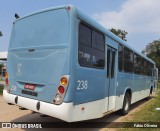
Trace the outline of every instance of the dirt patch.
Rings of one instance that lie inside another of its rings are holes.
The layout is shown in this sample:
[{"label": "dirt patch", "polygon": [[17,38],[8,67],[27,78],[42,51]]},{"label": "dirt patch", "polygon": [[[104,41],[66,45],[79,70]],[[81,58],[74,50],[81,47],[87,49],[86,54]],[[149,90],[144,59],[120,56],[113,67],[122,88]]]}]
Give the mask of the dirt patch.
[{"label": "dirt patch", "polygon": [[28,110],[26,111],[19,111],[19,107],[14,105],[9,105],[4,101],[3,96],[0,96],[0,111],[1,109],[0,114],[0,121],[5,122],[9,122],[13,120],[17,117],[19,117],[24,115],[29,114],[32,112]]}]

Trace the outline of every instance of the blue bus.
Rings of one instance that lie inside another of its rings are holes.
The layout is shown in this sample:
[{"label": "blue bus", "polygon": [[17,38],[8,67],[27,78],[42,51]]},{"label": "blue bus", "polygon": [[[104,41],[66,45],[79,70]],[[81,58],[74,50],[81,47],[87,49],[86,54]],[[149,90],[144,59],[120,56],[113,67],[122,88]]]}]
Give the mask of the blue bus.
[{"label": "blue bus", "polygon": [[119,38],[99,24],[94,20],[80,12],[75,6],[69,5],[46,9],[30,14],[14,21],[10,41],[8,52],[7,70],[8,74],[6,87],[3,92],[3,96],[6,102],[37,112],[51,116],[69,122],[88,120],[102,117],[107,114],[114,111],[119,111],[123,115],[128,114],[130,107],[130,105],[144,98],[149,97],[152,92],[156,87],[156,78],[157,70],[154,62],[150,59],[133,49],[124,41]]}]

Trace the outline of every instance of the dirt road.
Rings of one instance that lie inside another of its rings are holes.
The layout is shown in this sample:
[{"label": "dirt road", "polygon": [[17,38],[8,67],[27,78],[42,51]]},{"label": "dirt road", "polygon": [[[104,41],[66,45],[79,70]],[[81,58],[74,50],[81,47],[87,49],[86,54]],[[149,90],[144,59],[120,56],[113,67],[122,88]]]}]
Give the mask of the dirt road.
[{"label": "dirt road", "polygon": [[[9,105],[4,101],[2,96],[0,96],[0,122],[63,122],[60,120],[52,117],[46,116],[48,117],[44,117],[43,115],[36,113],[31,112],[33,111],[27,110],[19,110],[19,107],[14,105]],[[147,100],[143,100],[131,106],[131,110],[129,114],[125,116],[121,116],[116,113],[117,112],[108,115],[102,118],[93,120],[89,120],[88,122],[125,122],[130,119],[132,119],[133,114],[143,106],[147,103]],[[109,125],[102,125],[102,127],[101,128],[97,128],[94,130],[103,130],[103,128],[105,128]],[[18,129],[18,131],[20,130],[24,130],[24,129]],[[90,130],[88,127],[87,130]],[[78,130],[77,128],[76,130]]]}]

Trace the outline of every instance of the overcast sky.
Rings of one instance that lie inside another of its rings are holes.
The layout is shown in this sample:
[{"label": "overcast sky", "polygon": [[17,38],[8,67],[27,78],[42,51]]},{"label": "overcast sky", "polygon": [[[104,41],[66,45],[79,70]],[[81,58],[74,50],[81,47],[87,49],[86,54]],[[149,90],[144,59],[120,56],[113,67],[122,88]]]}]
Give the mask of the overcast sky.
[{"label": "overcast sky", "polygon": [[107,28],[109,29],[112,28],[122,29],[128,32],[127,39],[127,43],[132,47],[136,49],[140,52],[145,48],[147,44],[155,40],[160,39],[160,4],[160,0],[28,0],[24,1],[20,0],[1,0],[0,3],[0,29],[3,33],[3,35],[0,39],[0,51],[7,51],[11,32],[12,24],[15,18],[14,19],[14,14],[17,13],[21,16],[46,8],[61,5],[69,4],[73,4],[74,5],[84,13],[97,21]]}]

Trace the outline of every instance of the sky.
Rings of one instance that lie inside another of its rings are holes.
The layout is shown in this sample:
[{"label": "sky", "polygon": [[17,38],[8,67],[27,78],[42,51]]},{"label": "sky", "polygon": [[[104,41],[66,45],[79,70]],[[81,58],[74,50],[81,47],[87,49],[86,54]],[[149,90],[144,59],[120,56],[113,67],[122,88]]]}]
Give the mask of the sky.
[{"label": "sky", "polygon": [[127,44],[135,49],[140,52],[146,47],[146,45],[156,40],[160,39],[160,7],[160,0],[24,0],[0,0],[0,31],[2,31],[3,35],[0,39],[0,51],[7,51],[8,49],[13,22],[16,18],[14,16],[16,12],[21,17],[34,12],[47,8],[62,5],[70,4],[74,5],[85,14],[94,19],[108,29],[112,28],[126,30],[124,31],[128,32],[127,39]]}]

